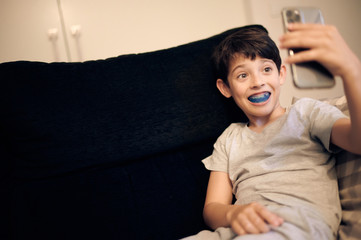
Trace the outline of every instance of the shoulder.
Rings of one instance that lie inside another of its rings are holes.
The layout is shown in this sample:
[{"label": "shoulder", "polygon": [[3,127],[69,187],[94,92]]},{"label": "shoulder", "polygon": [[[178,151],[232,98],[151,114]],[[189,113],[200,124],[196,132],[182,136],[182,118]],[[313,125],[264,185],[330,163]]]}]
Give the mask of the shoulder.
[{"label": "shoulder", "polygon": [[336,107],[326,102],[310,98],[301,98],[292,105],[289,110],[289,118],[292,122],[297,121],[301,122],[304,126],[308,126],[311,131],[317,131],[321,130],[330,129],[336,120],[340,118],[346,118],[346,116]]},{"label": "shoulder", "polygon": [[289,107],[289,118],[293,118],[295,117],[303,122],[307,120],[309,118],[308,117],[315,108],[315,105],[317,105],[317,100],[310,98],[301,98],[297,100]]},{"label": "shoulder", "polygon": [[246,128],[247,124],[245,123],[232,123],[232,124],[228,126],[218,138],[217,141],[218,142],[225,144],[227,142],[231,139],[232,139],[237,136]]},{"label": "shoulder", "polygon": [[321,104],[321,105],[326,104],[319,100],[313,99],[314,98],[303,97],[305,98],[301,98],[297,100],[296,100],[292,106],[294,108],[300,109]]},{"label": "shoulder", "polygon": [[337,112],[338,114],[339,110],[334,106],[333,106],[326,102],[315,99],[304,97],[306,98],[301,98],[294,103],[290,108],[290,109],[300,113],[303,114],[316,114],[333,113]]},{"label": "shoulder", "polygon": [[227,127],[222,134],[223,135],[225,135],[230,136],[235,134],[243,130],[247,125],[247,123],[233,123]]}]

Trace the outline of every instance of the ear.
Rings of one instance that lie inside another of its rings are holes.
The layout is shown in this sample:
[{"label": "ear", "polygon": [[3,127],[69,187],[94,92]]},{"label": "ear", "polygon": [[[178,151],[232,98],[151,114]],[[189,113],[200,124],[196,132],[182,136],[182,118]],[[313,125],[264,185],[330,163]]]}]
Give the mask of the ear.
[{"label": "ear", "polygon": [[281,85],[283,85],[286,79],[286,73],[287,75],[286,66],[282,64],[280,68],[279,76],[280,84]]},{"label": "ear", "polygon": [[217,80],[216,84],[218,89],[222,94],[224,96],[227,98],[230,98],[232,96],[229,86],[221,79],[217,79]]}]

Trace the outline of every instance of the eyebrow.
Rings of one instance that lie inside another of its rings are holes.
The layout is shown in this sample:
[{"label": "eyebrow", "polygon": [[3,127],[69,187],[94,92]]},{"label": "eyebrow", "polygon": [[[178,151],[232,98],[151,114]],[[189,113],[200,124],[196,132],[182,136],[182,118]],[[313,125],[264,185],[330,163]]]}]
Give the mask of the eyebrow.
[{"label": "eyebrow", "polygon": [[245,64],[240,64],[238,65],[231,70],[231,73],[233,73],[236,69],[245,67],[247,65]]}]

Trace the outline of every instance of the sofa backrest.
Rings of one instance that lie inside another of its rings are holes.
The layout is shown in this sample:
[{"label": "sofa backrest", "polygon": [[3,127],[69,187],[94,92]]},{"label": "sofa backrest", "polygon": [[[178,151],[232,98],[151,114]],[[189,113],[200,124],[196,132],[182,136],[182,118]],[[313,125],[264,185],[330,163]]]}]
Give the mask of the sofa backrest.
[{"label": "sofa backrest", "polygon": [[[116,230],[119,225],[130,227],[140,222],[142,211],[157,224],[161,224],[175,205],[183,205],[184,211],[178,210],[175,216],[178,222],[169,217],[169,225],[180,225],[178,235],[166,224],[167,234],[155,235],[157,239],[189,233],[195,223],[201,221],[202,199],[167,200],[162,206],[153,206],[174,193],[166,193],[163,182],[168,180],[159,180],[154,175],[147,173],[162,163],[158,175],[164,177],[164,171],[175,177],[169,186],[184,186],[182,195],[204,195],[206,177],[204,173],[192,180],[186,179],[186,174],[182,167],[188,164],[195,173],[193,165],[200,166],[200,159],[211,153],[212,143],[231,122],[241,120],[242,116],[231,100],[223,98],[216,88],[210,59],[213,49],[223,38],[238,29],[234,29],[209,38],[169,49],[140,54],[127,55],[101,60],[78,63],[48,63],[21,61],[0,64],[0,157],[2,164],[1,170],[0,196],[7,196],[1,199],[1,208],[8,213],[0,216],[7,231],[4,236],[15,235],[20,238],[34,233],[40,239],[50,237],[45,233],[57,232],[60,228],[54,226],[63,224],[62,229],[77,228],[69,223],[83,223],[83,227],[89,231],[89,225],[101,229],[101,222],[98,218],[111,215],[111,220],[105,222],[103,232],[114,224]],[[140,234],[134,227],[124,235]],[[197,155],[197,150],[189,146],[196,146],[204,152]],[[154,185],[161,193],[150,193]],[[142,230],[147,235],[154,226]],[[179,164],[178,168],[166,165]],[[185,155],[184,147],[189,150]],[[197,186],[190,192],[192,185]],[[147,180],[139,181],[146,176]],[[194,185],[197,181],[203,184]]]},{"label": "sofa backrest", "polygon": [[[216,89],[210,61],[212,49],[228,32],[204,40],[165,50],[135,55],[127,55],[103,60],[80,63],[62,63],[16,62],[0,64],[0,122],[1,139],[6,139],[6,148],[17,157],[17,169],[21,176],[39,176],[69,171],[99,163],[124,162],[147,155],[172,149],[197,141],[217,136],[233,119],[232,111],[228,111],[225,100]],[[36,158],[36,167],[31,168]],[[41,171],[46,167],[46,172]]]}]

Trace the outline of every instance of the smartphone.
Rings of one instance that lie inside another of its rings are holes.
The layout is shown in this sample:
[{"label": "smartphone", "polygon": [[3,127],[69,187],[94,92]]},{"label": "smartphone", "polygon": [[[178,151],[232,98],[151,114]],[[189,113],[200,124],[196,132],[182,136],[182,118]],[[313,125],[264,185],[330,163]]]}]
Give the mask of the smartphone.
[{"label": "smartphone", "polygon": [[[329,88],[335,86],[335,79],[329,71],[316,61],[299,63],[295,64],[291,64],[291,69],[293,81],[295,86],[299,88]],[[311,23],[324,24],[324,19],[321,10],[316,8],[295,7],[293,8],[284,8],[282,11],[282,16],[284,28],[284,31],[287,32],[287,27],[289,23]],[[300,51],[307,50],[305,49],[288,49],[288,54],[291,56]]]}]

